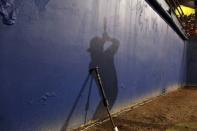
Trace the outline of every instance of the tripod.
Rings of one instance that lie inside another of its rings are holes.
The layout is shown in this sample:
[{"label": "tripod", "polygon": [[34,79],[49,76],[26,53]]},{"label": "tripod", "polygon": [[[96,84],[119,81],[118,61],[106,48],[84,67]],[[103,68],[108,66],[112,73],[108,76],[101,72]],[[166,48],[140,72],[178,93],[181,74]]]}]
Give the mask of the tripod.
[{"label": "tripod", "polygon": [[101,77],[99,71],[99,67],[98,66],[89,70],[90,74],[94,72],[96,73],[96,78],[98,82],[99,88],[101,92],[102,97],[104,106],[105,106],[111,122],[113,129],[113,131],[118,131],[118,129],[115,125],[111,115],[109,111],[109,103],[105,94],[104,88],[102,82]]},{"label": "tripod", "polygon": [[93,68],[89,70],[89,73],[85,80],[79,93],[75,101],[67,118],[64,125],[61,129],[61,131],[63,131],[67,130],[67,128],[69,124],[69,122],[79,101],[81,96],[82,96],[82,91],[83,93],[88,83],[88,82],[90,78],[89,88],[88,93],[87,102],[85,106],[85,117],[84,124],[85,124],[87,120],[87,116],[90,103],[89,101],[91,94],[93,79],[93,78],[92,76],[90,80],[91,73],[92,74],[95,70],[96,76],[96,80],[97,78],[98,82],[101,92],[104,106],[106,107],[108,115],[109,115],[110,119],[111,122],[113,127],[113,131],[118,131],[118,129],[115,125],[112,118],[110,113],[109,110],[109,104],[107,99],[105,93],[101,79],[99,71],[99,67],[95,67],[97,68]]},{"label": "tripod", "polygon": [[84,91],[87,85],[89,80],[90,79],[89,91],[88,92],[88,98],[85,109],[86,113],[85,111],[85,117],[84,124],[85,124],[87,120],[87,116],[89,107],[89,100],[91,91],[93,78],[91,76],[91,80],[90,77],[90,74],[88,74],[83,84],[82,83],[82,87],[79,92],[79,93],[76,98],[74,102],[73,106],[72,106],[67,118],[65,121],[63,127],[59,130],[62,131],[66,131],[69,125],[69,123],[76,108],[78,103],[79,103],[80,97],[81,99],[82,94]]}]

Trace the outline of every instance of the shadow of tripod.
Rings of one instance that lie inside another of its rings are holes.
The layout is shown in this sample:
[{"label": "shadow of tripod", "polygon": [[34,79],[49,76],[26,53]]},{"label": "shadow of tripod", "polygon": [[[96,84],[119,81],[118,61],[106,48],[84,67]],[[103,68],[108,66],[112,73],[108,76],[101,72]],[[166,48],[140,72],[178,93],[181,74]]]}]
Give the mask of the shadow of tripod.
[{"label": "shadow of tripod", "polygon": [[63,126],[60,131],[66,131],[68,127],[70,121],[75,110],[80,99],[82,95],[82,94],[86,88],[89,81],[89,86],[87,100],[85,107],[85,111],[84,124],[87,122],[87,117],[90,103],[91,89],[92,89],[93,77],[92,78],[90,74],[88,74],[83,84],[82,83],[82,87],[79,92],[72,107],[68,116]]}]

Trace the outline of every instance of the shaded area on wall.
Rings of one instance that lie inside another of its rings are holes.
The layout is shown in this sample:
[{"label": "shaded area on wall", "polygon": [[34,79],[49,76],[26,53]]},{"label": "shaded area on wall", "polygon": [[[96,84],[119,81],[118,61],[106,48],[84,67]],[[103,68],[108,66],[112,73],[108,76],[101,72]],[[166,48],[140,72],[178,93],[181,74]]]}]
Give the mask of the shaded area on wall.
[{"label": "shaded area on wall", "polygon": [[[109,109],[111,109],[112,108],[117,96],[118,92],[118,84],[117,75],[114,63],[114,58],[115,54],[117,51],[119,46],[119,42],[118,40],[114,38],[110,38],[107,33],[103,33],[103,38],[97,37],[92,38],[92,39],[90,42],[90,46],[88,50],[89,54],[90,52],[91,61],[89,65],[89,69],[94,68],[97,66],[101,68],[101,77],[103,82],[104,88],[104,90],[106,94],[106,96],[109,102]],[[103,101],[101,100],[93,116],[93,119],[96,119],[101,118],[107,115],[107,113],[103,105]],[[111,44],[108,48],[104,50],[104,45],[107,44]],[[96,78],[95,73],[93,76],[95,80],[96,81],[97,81]],[[110,42],[112,43],[107,43]],[[98,83],[97,84],[99,87]]]},{"label": "shaded area on wall", "polygon": [[197,85],[197,37],[194,37],[190,39],[187,45],[187,84],[192,85]]},{"label": "shaded area on wall", "polygon": [[89,79],[91,79],[90,82],[88,89],[89,87],[89,89],[87,101],[86,106],[85,110],[86,108],[86,110],[84,122],[84,124],[86,123],[88,110],[89,108],[89,101],[90,97],[89,97],[91,93],[92,83],[93,78],[90,78],[90,74],[88,74],[82,86],[82,87],[79,92],[76,99],[75,100],[75,101],[72,107],[66,120],[62,128],[61,127],[61,131],[66,131],[72,116],[74,112],[77,107],[77,105],[81,97],[83,92],[85,89],[86,87],[87,89],[87,85],[89,81]]},{"label": "shaded area on wall", "polygon": [[[119,46],[119,42],[116,38],[111,38],[106,31],[106,25],[104,25],[104,31],[103,36],[102,38],[97,36],[93,37],[90,41],[88,50],[87,51],[90,55],[91,60],[89,66],[89,70],[96,67],[96,66],[100,67],[101,74],[101,78],[104,86],[104,90],[109,103],[109,110],[111,110],[116,100],[118,92],[118,83],[116,70],[114,62],[114,57],[118,50]],[[93,80],[93,78],[95,82],[98,88],[99,88],[99,85],[97,81],[96,75],[94,72],[93,74],[89,74],[85,80],[74,103],[68,116],[62,128],[61,127],[61,131],[65,131],[68,127],[71,118],[74,112],[77,107],[77,105],[82,94],[85,89],[88,86],[88,94],[87,101],[85,106],[85,110],[84,123],[85,124],[87,120],[87,114],[89,109],[92,84]],[[102,97],[100,90],[98,89],[100,96],[100,100],[92,119],[93,120],[100,119],[107,116],[106,108],[104,107]],[[105,48],[105,44],[109,44],[106,49]],[[88,84],[89,80],[90,81],[89,86]]]}]

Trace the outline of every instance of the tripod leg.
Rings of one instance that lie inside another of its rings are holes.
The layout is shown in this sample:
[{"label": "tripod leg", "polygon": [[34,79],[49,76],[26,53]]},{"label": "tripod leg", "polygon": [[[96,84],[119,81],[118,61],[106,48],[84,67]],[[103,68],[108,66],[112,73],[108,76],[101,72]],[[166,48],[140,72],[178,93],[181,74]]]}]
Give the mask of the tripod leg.
[{"label": "tripod leg", "polygon": [[90,102],[91,91],[92,87],[93,77],[91,77],[89,88],[87,101],[85,109],[86,113],[85,111],[85,119],[84,124],[85,124],[87,120],[87,116],[89,108],[89,103],[90,105],[89,101]]},{"label": "tripod leg", "polygon": [[68,116],[63,127],[62,127],[61,131],[66,131],[70,120],[76,107],[79,100],[82,94],[82,93],[84,90],[86,86],[90,76],[90,75],[89,73],[85,80],[80,91],[79,92],[79,93],[74,103]]},{"label": "tripod leg", "polygon": [[109,104],[107,98],[105,94],[104,88],[102,82],[99,71],[99,67],[95,67],[97,68],[91,69],[91,70],[96,72],[96,75],[98,82],[102,95],[103,99],[102,97],[103,101],[103,103],[106,108],[107,111],[110,118],[111,123],[113,127],[113,129],[114,131],[118,131],[118,129],[115,125],[113,120],[109,111]]}]

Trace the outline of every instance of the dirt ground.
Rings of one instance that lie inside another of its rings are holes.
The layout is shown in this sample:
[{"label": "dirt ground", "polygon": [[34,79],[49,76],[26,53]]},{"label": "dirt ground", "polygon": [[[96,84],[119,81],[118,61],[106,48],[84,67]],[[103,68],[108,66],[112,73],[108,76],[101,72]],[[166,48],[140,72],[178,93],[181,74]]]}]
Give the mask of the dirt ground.
[{"label": "dirt ground", "polygon": [[[169,93],[166,95],[158,97],[152,101],[136,108],[126,112],[122,113],[117,116],[113,118],[119,130],[120,131],[165,131],[163,130],[172,131],[197,131],[197,87],[185,87],[173,92]],[[100,124],[84,130],[87,131],[112,131],[111,126],[111,122],[107,121]],[[77,131],[81,130],[82,128],[81,129],[77,129]]]}]

